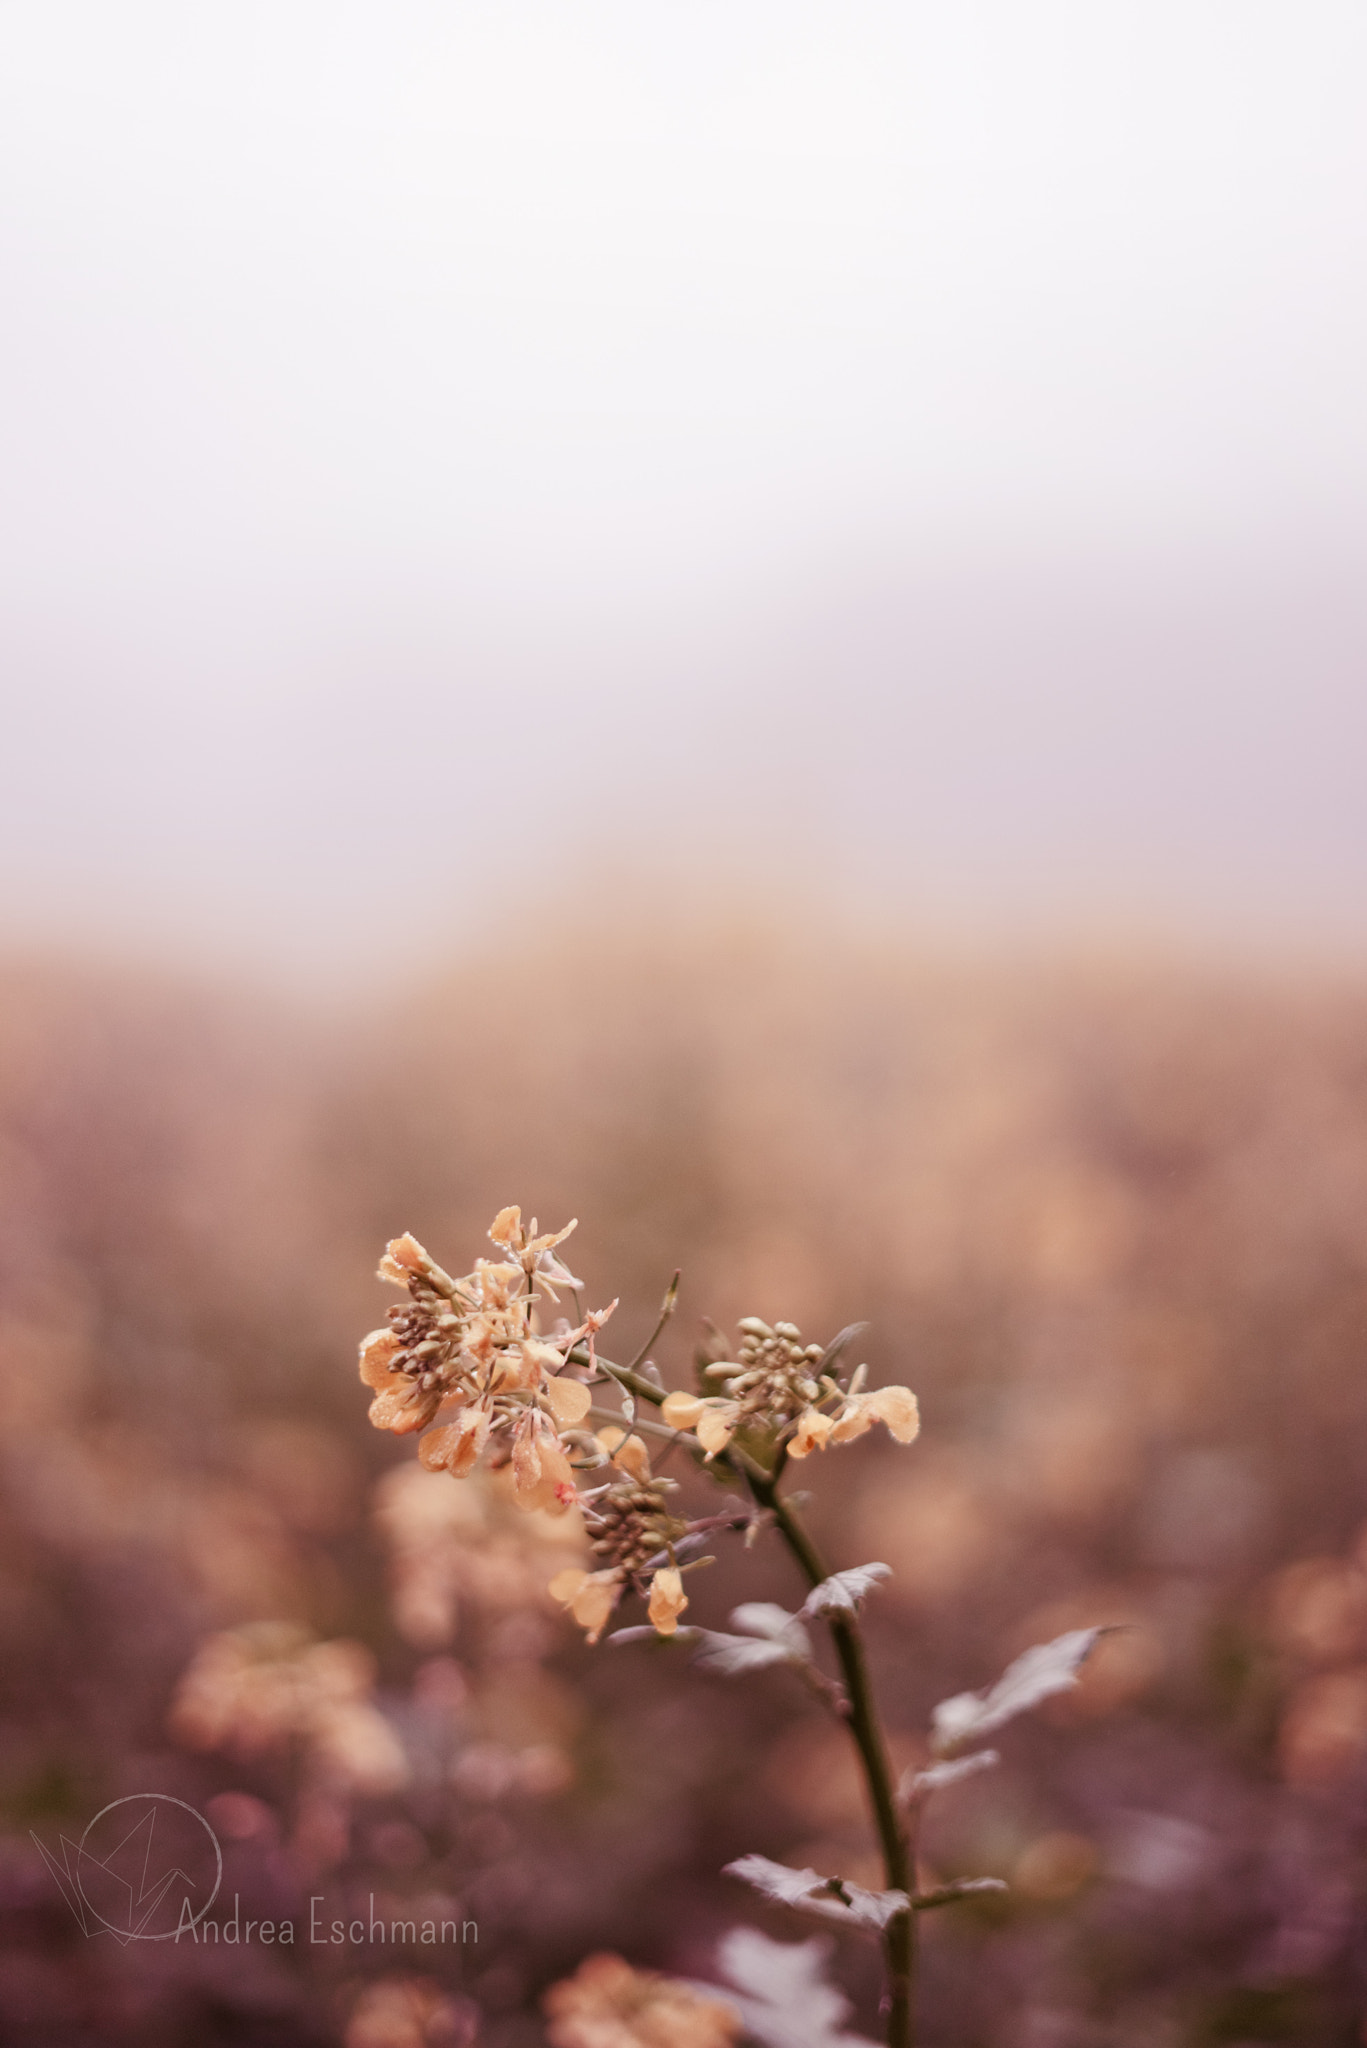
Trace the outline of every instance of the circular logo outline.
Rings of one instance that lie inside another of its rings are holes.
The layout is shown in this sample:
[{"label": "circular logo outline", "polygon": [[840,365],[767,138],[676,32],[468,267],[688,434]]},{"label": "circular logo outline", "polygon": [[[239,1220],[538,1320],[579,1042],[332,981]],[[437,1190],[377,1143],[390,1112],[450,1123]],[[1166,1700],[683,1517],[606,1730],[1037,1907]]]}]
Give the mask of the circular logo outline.
[{"label": "circular logo outline", "polygon": [[[78,1849],[74,1875],[77,1891],[86,1910],[103,1928],[124,1940],[139,1939],[153,1941],[168,1939],[197,1928],[215,1901],[222,1883],[223,1863],[221,1847],[215,1832],[203,1814],[186,1802],[166,1793],[129,1794],[109,1803],[94,1816],[83,1832]],[[102,1916],[90,1903],[83,1890],[80,1874],[81,1861],[90,1832],[107,1814],[119,1806],[140,1801],[153,1801],[178,1807],[192,1815],[204,1830],[213,1846],[216,1862],[215,1885],[204,1905],[193,1919],[161,1934],[146,1934],[116,1927]]]}]

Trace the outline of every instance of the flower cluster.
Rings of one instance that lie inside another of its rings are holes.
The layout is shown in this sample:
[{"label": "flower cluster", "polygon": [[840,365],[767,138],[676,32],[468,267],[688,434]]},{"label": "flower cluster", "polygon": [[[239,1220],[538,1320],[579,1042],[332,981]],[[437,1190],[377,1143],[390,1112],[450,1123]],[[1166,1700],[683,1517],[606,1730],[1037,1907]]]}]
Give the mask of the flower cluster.
[{"label": "flower cluster", "polygon": [[391,1601],[398,1632],[418,1649],[429,1652],[450,1647],[462,1615],[489,1621],[540,1605],[548,1577],[560,1567],[583,1561],[585,1535],[579,1516],[524,1512],[518,1509],[511,1464],[492,1472],[483,1466],[459,1486],[415,1462],[396,1465],[383,1475],[375,1491],[374,1516],[389,1556]]},{"label": "flower cluster", "polygon": [[263,1622],[209,1636],[180,1680],[168,1720],[172,1734],[188,1746],[205,1750],[230,1749],[250,1758],[298,1740],[316,1773],[366,1794],[391,1793],[406,1782],[410,1770],[395,1732],[373,1702],[375,1660],[362,1644],[348,1640],[317,1641],[305,1630],[283,1622]]},{"label": "flower cluster", "polygon": [[835,1348],[803,1343],[800,1329],[786,1321],[770,1326],[757,1317],[747,1317],[739,1323],[740,1340],[736,1360],[719,1359],[705,1364],[704,1377],[722,1388],[718,1395],[669,1394],[663,1405],[664,1420],[677,1430],[693,1430],[709,1459],[724,1450],[738,1433],[765,1446],[785,1442],[790,1456],[802,1457],[829,1444],[849,1442],[881,1420],[899,1443],[910,1443],[920,1430],[916,1396],[900,1385],[863,1391],[867,1368],[861,1365],[843,1388],[833,1371]]},{"label": "flower cluster", "polygon": [[668,1497],[674,1482],[652,1476],[643,1439],[615,1429],[600,1432],[598,1442],[620,1474],[605,1486],[580,1496],[597,1570],[568,1569],[558,1574],[550,1583],[550,1593],[568,1607],[575,1620],[587,1630],[589,1642],[596,1642],[625,1592],[631,1587],[648,1592],[648,1617],[659,1635],[672,1635],[688,1602],[674,1555],[674,1545],[687,1533],[689,1524],[669,1512]]},{"label": "flower cluster", "polygon": [[362,1986],[345,2029],[345,2048],[471,2048],[477,2036],[478,2012],[468,2001],[449,1998],[434,1980],[414,1977],[386,1976]]},{"label": "flower cluster", "polygon": [[[487,1450],[491,1467],[510,1467],[516,1505],[559,1515],[577,1504],[591,1548],[591,1568],[571,1567],[556,1574],[548,1588],[596,1643],[626,1592],[642,1594],[655,1632],[672,1636],[687,1606],[679,1559],[698,1542],[693,1526],[670,1511],[674,1482],[652,1473],[645,1438],[629,1425],[635,1409],[593,1435],[585,1426],[592,1404],[589,1380],[598,1376],[593,1341],[617,1302],[572,1326],[562,1317],[543,1335],[538,1311],[542,1297],[581,1287],[556,1254],[574,1226],[539,1236],[535,1219],[524,1229],[519,1207],[502,1209],[488,1233],[504,1257],[477,1260],[473,1272],[453,1280],[409,1234],[388,1244],[379,1275],[406,1288],[409,1299],[361,1344],[360,1374],[373,1393],[370,1421],[397,1434],[423,1432],[419,1460],[428,1470],[467,1475]],[[669,1393],[660,1406],[665,1424],[682,1436],[691,1430],[707,1460],[725,1451],[734,1436],[768,1462],[779,1447],[794,1456],[857,1437],[881,1419],[900,1443],[911,1442],[919,1429],[916,1398],[903,1386],[864,1391],[864,1366],[842,1385],[837,1365],[848,1331],[828,1347],[804,1342],[796,1325],[750,1317],[740,1323],[737,1356],[704,1362],[704,1385],[719,1385],[717,1394]],[[606,1469],[612,1476],[578,1491],[576,1477]],[[610,1366],[607,1377],[634,1378]]]},{"label": "flower cluster", "polygon": [[538,1328],[542,1294],[556,1301],[556,1286],[576,1289],[581,1285],[554,1254],[574,1226],[538,1237],[535,1219],[524,1230],[519,1207],[501,1210],[488,1235],[506,1255],[501,1261],[477,1260],[472,1273],[453,1280],[410,1234],[391,1241],[379,1268],[380,1277],[407,1288],[409,1302],[391,1311],[388,1327],[371,1332],[360,1345],[360,1377],[374,1394],[369,1417],[374,1426],[401,1434],[429,1430],[419,1449],[422,1464],[460,1477],[472,1470],[487,1447],[495,1464],[512,1463],[516,1499],[523,1508],[564,1512],[576,1500],[571,1453],[591,1399],[587,1384],[566,1364],[574,1345],[592,1340],[617,1304],[588,1316],[574,1329],[562,1317],[548,1339]]},{"label": "flower cluster", "polygon": [[543,1998],[552,2048],[729,2048],[743,2030],[740,2015],[730,2004],[679,1981],[634,1968],[617,1955],[599,1954],[588,1957],[573,1976],[553,1985]]}]

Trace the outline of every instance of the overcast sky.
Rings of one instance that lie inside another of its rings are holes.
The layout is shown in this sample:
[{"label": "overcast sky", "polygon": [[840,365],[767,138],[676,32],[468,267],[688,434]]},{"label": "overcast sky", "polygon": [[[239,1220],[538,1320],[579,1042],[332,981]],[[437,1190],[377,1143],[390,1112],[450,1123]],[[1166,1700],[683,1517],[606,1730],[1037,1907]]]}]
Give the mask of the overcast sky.
[{"label": "overcast sky", "polygon": [[168,946],[219,932],[274,956],[360,966],[382,919],[390,953],[429,944],[502,879],[589,863],[769,879],[786,872],[935,921],[1011,931],[1120,919],[1181,932],[1367,943],[1367,120],[1367,15],[1358,4],[983,0],[978,4],[466,0],[0,0],[0,648],[7,713],[0,851],[9,932],[140,934]]}]

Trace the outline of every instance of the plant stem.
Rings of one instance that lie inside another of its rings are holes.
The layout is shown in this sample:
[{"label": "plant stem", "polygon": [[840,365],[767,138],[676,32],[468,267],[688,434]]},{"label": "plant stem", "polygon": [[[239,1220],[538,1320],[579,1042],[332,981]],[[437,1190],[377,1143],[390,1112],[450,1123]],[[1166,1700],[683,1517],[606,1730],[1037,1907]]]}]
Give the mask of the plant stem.
[{"label": "plant stem", "polygon": [[[827,1616],[848,1699],[847,1722],[861,1761],[881,1847],[887,1889],[915,1893],[912,1847],[897,1805],[890,1766],[868,1672],[861,1632],[855,1615],[831,1614]],[[887,2048],[914,2048],[915,2021],[913,2003],[917,1940],[916,1915],[910,1909],[891,1920],[884,1932],[888,1989]],[[742,1475],[755,1502],[772,1514],[779,1533],[812,1589],[831,1574],[791,1505],[778,1492],[778,1473],[767,1473],[749,1457],[732,1458],[723,1452],[716,1462],[727,1462]],[[599,1358],[596,1364],[630,1391],[657,1406],[663,1403],[664,1392],[632,1371]],[[587,1347],[576,1346],[570,1356],[576,1363],[588,1364]]]},{"label": "plant stem", "polygon": [[[861,1631],[854,1615],[827,1615],[848,1698],[848,1724],[861,1760],[881,1846],[887,1889],[903,1890],[910,1898],[915,1890],[910,1845],[898,1809],[882,1729],[871,1687]],[[909,1910],[890,1920],[884,1934],[889,1999],[887,2029],[888,2048],[912,2048],[914,2037],[913,2000],[917,1936],[915,1914]],[[744,1476],[757,1503],[772,1513],[780,1534],[812,1588],[830,1576],[825,1565],[791,1505],[778,1494],[776,1481],[762,1474],[747,1459]]]}]

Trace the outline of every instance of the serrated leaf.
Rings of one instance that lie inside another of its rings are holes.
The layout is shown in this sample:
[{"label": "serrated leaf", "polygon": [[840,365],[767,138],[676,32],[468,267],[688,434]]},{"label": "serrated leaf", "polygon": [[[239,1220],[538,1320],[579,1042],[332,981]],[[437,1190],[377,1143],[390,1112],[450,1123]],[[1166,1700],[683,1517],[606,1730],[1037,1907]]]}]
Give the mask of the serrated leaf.
[{"label": "serrated leaf", "polygon": [[873,1893],[844,1880],[827,1878],[810,1869],[796,1870],[754,1853],[724,1866],[724,1874],[736,1877],[775,1901],[841,1924],[880,1933],[895,1915],[908,1910],[909,1895],[899,1889]]},{"label": "serrated leaf", "polygon": [[1067,1632],[1049,1643],[1032,1647],[1014,1660],[994,1686],[984,1694],[962,1693],[940,1703],[932,1713],[932,1747],[942,1753],[983,1736],[1053,1695],[1075,1686],[1079,1669],[1106,1628],[1098,1627]]},{"label": "serrated leaf", "polygon": [[864,1566],[850,1568],[832,1575],[818,1585],[809,1595],[800,1612],[804,1616],[813,1618],[832,1613],[856,1613],[860,1603],[877,1584],[892,1575],[891,1567],[884,1563],[875,1562]]}]

